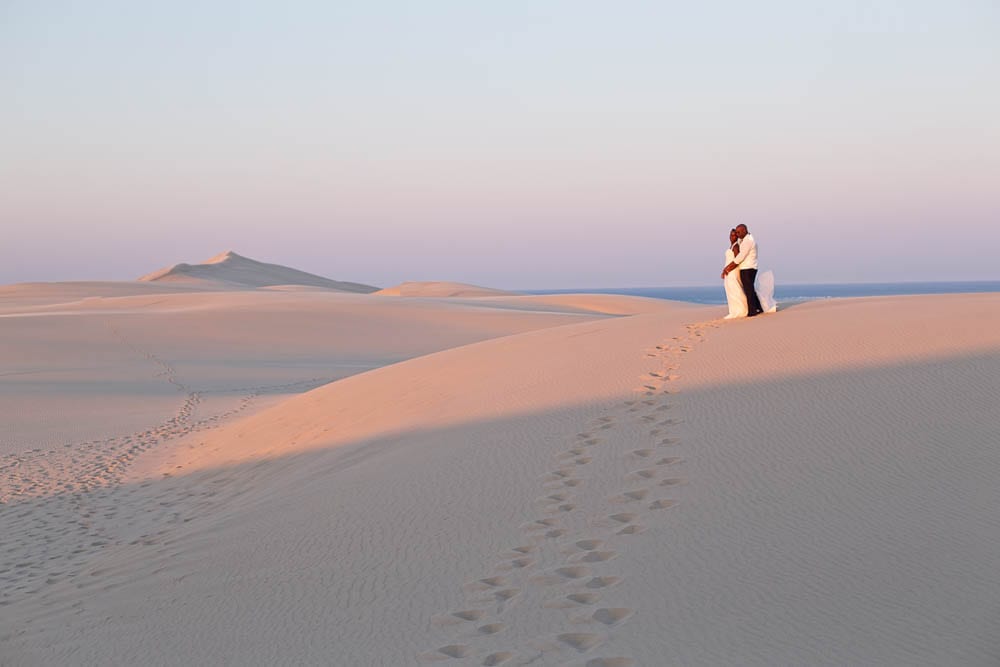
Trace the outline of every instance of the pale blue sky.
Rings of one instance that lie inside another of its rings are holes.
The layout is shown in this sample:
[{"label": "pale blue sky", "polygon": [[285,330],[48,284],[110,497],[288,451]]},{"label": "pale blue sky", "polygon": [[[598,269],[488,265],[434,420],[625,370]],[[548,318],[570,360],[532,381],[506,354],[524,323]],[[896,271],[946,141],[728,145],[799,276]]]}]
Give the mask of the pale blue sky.
[{"label": "pale blue sky", "polygon": [[786,283],[1000,278],[989,251],[1000,216],[1000,8],[994,0],[847,2],[402,2],[0,2],[0,223],[0,281],[130,278],[175,261],[200,261],[226,249],[338,278],[386,285],[409,279],[449,279],[513,288],[712,284],[718,277],[729,227],[745,221],[759,240],[763,261]]}]

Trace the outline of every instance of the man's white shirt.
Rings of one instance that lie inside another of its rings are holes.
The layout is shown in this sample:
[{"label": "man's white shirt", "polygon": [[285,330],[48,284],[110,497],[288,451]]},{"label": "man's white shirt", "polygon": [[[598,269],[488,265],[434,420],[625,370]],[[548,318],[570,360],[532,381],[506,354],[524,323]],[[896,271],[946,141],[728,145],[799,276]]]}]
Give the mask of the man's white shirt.
[{"label": "man's white shirt", "polygon": [[748,233],[744,238],[739,241],[740,251],[738,255],[733,260],[738,269],[754,269],[758,268],[757,257],[758,256],[756,243],[752,235]]}]

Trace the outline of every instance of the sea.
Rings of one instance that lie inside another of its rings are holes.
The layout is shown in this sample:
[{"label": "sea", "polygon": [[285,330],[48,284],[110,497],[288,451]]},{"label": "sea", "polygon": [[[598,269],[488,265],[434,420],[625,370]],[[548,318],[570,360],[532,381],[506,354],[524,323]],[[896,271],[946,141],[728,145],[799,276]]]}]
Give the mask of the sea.
[{"label": "sea", "polygon": [[[878,283],[775,284],[775,298],[779,305],[830,298],[933,294],[1000,292],[1000,281],[978,281],[974,282],[924,282]],[[670,287],[603,288],[590,288],[526,291],[531,294],[594,293],[628,295],[716,305],[727,303],[721,282],[712,286]]]}]

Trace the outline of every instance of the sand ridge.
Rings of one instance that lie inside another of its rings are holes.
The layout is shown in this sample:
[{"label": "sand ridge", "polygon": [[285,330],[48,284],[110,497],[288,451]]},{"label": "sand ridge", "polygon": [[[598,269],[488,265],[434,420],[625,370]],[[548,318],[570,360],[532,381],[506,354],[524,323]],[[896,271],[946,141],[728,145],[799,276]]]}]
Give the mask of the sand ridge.
[{"label": "sand ridge", "polygon": [[185,290],[87,298],[75,287],[67,291],[72,301],[59,300],[51,289],[46,291],[51,302],[39,304],[31,293],[15,290],[28,301],[22,306],[13,297],[0,313],[4,342],[0,355],[4,369],[0,379],[0,453],[138,433],[173,416],[184,398],[178,386],[163,381],[162,369],[149,354],[171,363],[177,376],[203,396],[198,411],[212,411],[221,401],[236,400],[242,388],[277,387],[335,379],[438,350],[519,331],[605,316],[598,306],[590,309],[537,298],[515,298],[483,303],[473,300],[422,301],[390,300],[324,290],[300,292],[242,291],[211,292]]},{"label": "sand ridge", "polygon": [[456,282],[438,281],[411,281],[380,290],[374,293],[381,296],[427,297],[474,297],[497,296],[512,296],[516,293],[507,291]]}]

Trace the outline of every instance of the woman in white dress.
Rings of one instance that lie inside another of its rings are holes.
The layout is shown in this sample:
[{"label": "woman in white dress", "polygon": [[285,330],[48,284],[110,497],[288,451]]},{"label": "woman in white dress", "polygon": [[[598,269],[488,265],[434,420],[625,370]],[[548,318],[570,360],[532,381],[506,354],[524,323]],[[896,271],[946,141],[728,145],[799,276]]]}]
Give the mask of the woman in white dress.
[{"label": "woman in white dress", "polygon": [[[735,270],[729,272],[724,279],[724,284],[729,312],[724,319],[728,319],[746,317],[748,313],[748,308],[745,294],[740,281],[740,272]],[[729,236],[730,245],[726,252],[724,266],[728,266],[739,253],[739,245],[736,230],[732,229]]]}]

